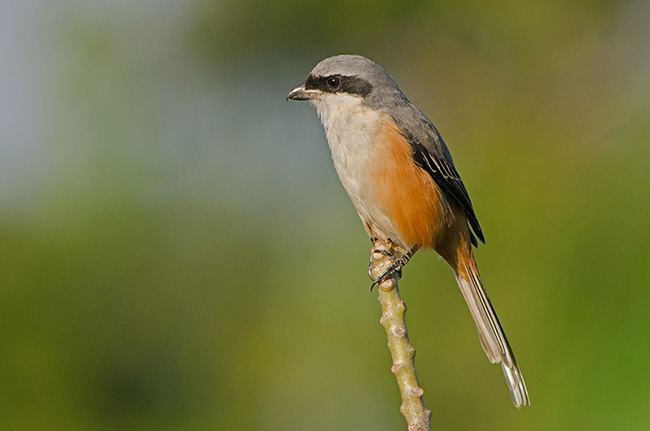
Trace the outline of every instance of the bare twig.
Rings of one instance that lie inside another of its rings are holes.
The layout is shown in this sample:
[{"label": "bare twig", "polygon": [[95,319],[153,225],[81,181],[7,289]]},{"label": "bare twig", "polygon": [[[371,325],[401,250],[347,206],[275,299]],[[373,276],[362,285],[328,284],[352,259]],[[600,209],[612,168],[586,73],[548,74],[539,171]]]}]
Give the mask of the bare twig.
[{"label": "bare twig", "polygon": [[[391,371],[395,376],[401,394],[402,402],[400,410],[408,425],[408,431],[429,431],[431,427],[430,421],[431,411],[424,406],[423,397],[424,390],[419,386],[415,365],[415,350],[409,340],[405,318],[406,306],[405,302],[401,299],[398,288],[398,275],[396,274],[378,285],[378,299],[381,305],[382,313],[380,321],[385,330],[392,359]],[[386,255],[395,252],[391,243],[383,241],[376,241],[371,251],[369,273],[372,279],[376,280],[392,263],[391,258]]]}]

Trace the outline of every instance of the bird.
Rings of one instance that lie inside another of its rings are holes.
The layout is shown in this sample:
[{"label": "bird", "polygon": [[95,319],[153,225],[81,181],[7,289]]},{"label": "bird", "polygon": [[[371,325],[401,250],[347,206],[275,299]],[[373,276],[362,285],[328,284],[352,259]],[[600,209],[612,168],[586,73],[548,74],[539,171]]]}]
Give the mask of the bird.
[{"label": "bird", "polygon": [[391,257],[393,264],[374,281],[373,286],[401,272],[415,252],[422,249],[432,249],[446,261],[453,270],[458,285],[477,328],[481,345],[490,362],[501,365],[513,403],[518,408],[531,403],[524,379],[500,322],[483,285],[473,251],[485,238],[466,188],[439,130],[407,97],[392,77],[379,65],[363,56],[346,54],[325,58],[314,67],[303,82],[288,93],[287,100],[308,101],[314,106],[322,124],[336,171],[372,242],[387,241],[397,250]]}]

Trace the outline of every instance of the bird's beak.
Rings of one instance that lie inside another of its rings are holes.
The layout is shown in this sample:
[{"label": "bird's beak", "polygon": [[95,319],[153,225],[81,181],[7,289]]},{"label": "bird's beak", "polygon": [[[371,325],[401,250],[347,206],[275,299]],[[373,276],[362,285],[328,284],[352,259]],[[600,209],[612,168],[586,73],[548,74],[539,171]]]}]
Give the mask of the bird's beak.
[{"label": "bird's beak", "polygon": [[290,91],[285,100],[290,100],[288,99],[299,101],[307,100],[315,98],[320,92],[314,89],[306,89],[303,83],[297,87]]}]

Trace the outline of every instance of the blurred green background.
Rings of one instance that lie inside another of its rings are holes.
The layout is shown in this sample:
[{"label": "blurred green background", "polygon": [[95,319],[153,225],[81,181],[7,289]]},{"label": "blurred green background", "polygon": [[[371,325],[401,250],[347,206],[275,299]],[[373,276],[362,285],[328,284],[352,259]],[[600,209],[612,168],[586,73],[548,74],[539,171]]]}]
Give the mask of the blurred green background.
[{"label": "blurred green background", "polygon": [[559,1],[453,2],[197,0],[2,1],[0,6],[0,430],[395,430],[404,428],[375,294],[370,294],[366,270],[369,242],[335,175],[317,116],[307,104],[285,103],[285,95],[321,58],[340,53],[360,53],[382,64],[442,131],[468,186],[488,240],[477,253],[484,278],[527,379],[533,407],[518,411],[511,405],[500,369],[487,363],[450,270],[429,252],[417,255],[401,282],[420,376],[435,429],[650,430],[650,78],[650,4],[646,1]]}]

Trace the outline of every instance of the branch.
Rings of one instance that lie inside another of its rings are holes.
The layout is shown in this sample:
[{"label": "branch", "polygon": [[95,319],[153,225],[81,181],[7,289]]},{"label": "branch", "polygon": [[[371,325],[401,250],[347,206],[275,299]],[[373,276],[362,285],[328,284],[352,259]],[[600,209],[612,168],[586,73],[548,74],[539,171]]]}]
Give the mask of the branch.
[{"label": "branch", "polygon": [[[378,298],[383,312],[379,323],[384,327],[388,341],[388,345],[392,358],[391,372],[395,375],[402,399],[400,410],[408,425],[408,431],[430,431],[431,427],[430,421],[431,411],[425,407],[422,397],[424,392],[419,385],[415,365],[415,349],[410,343],[405,319],[406,305],[400,296],[398,286],[398,277],[396,273],[392,278],[384,281],[378,287]],[[391,258],[383,253],[396,253],[392,244],[379,240],[374,243],[371,253],[369,272],[372,279],[376,280],[391,264]]]}]

